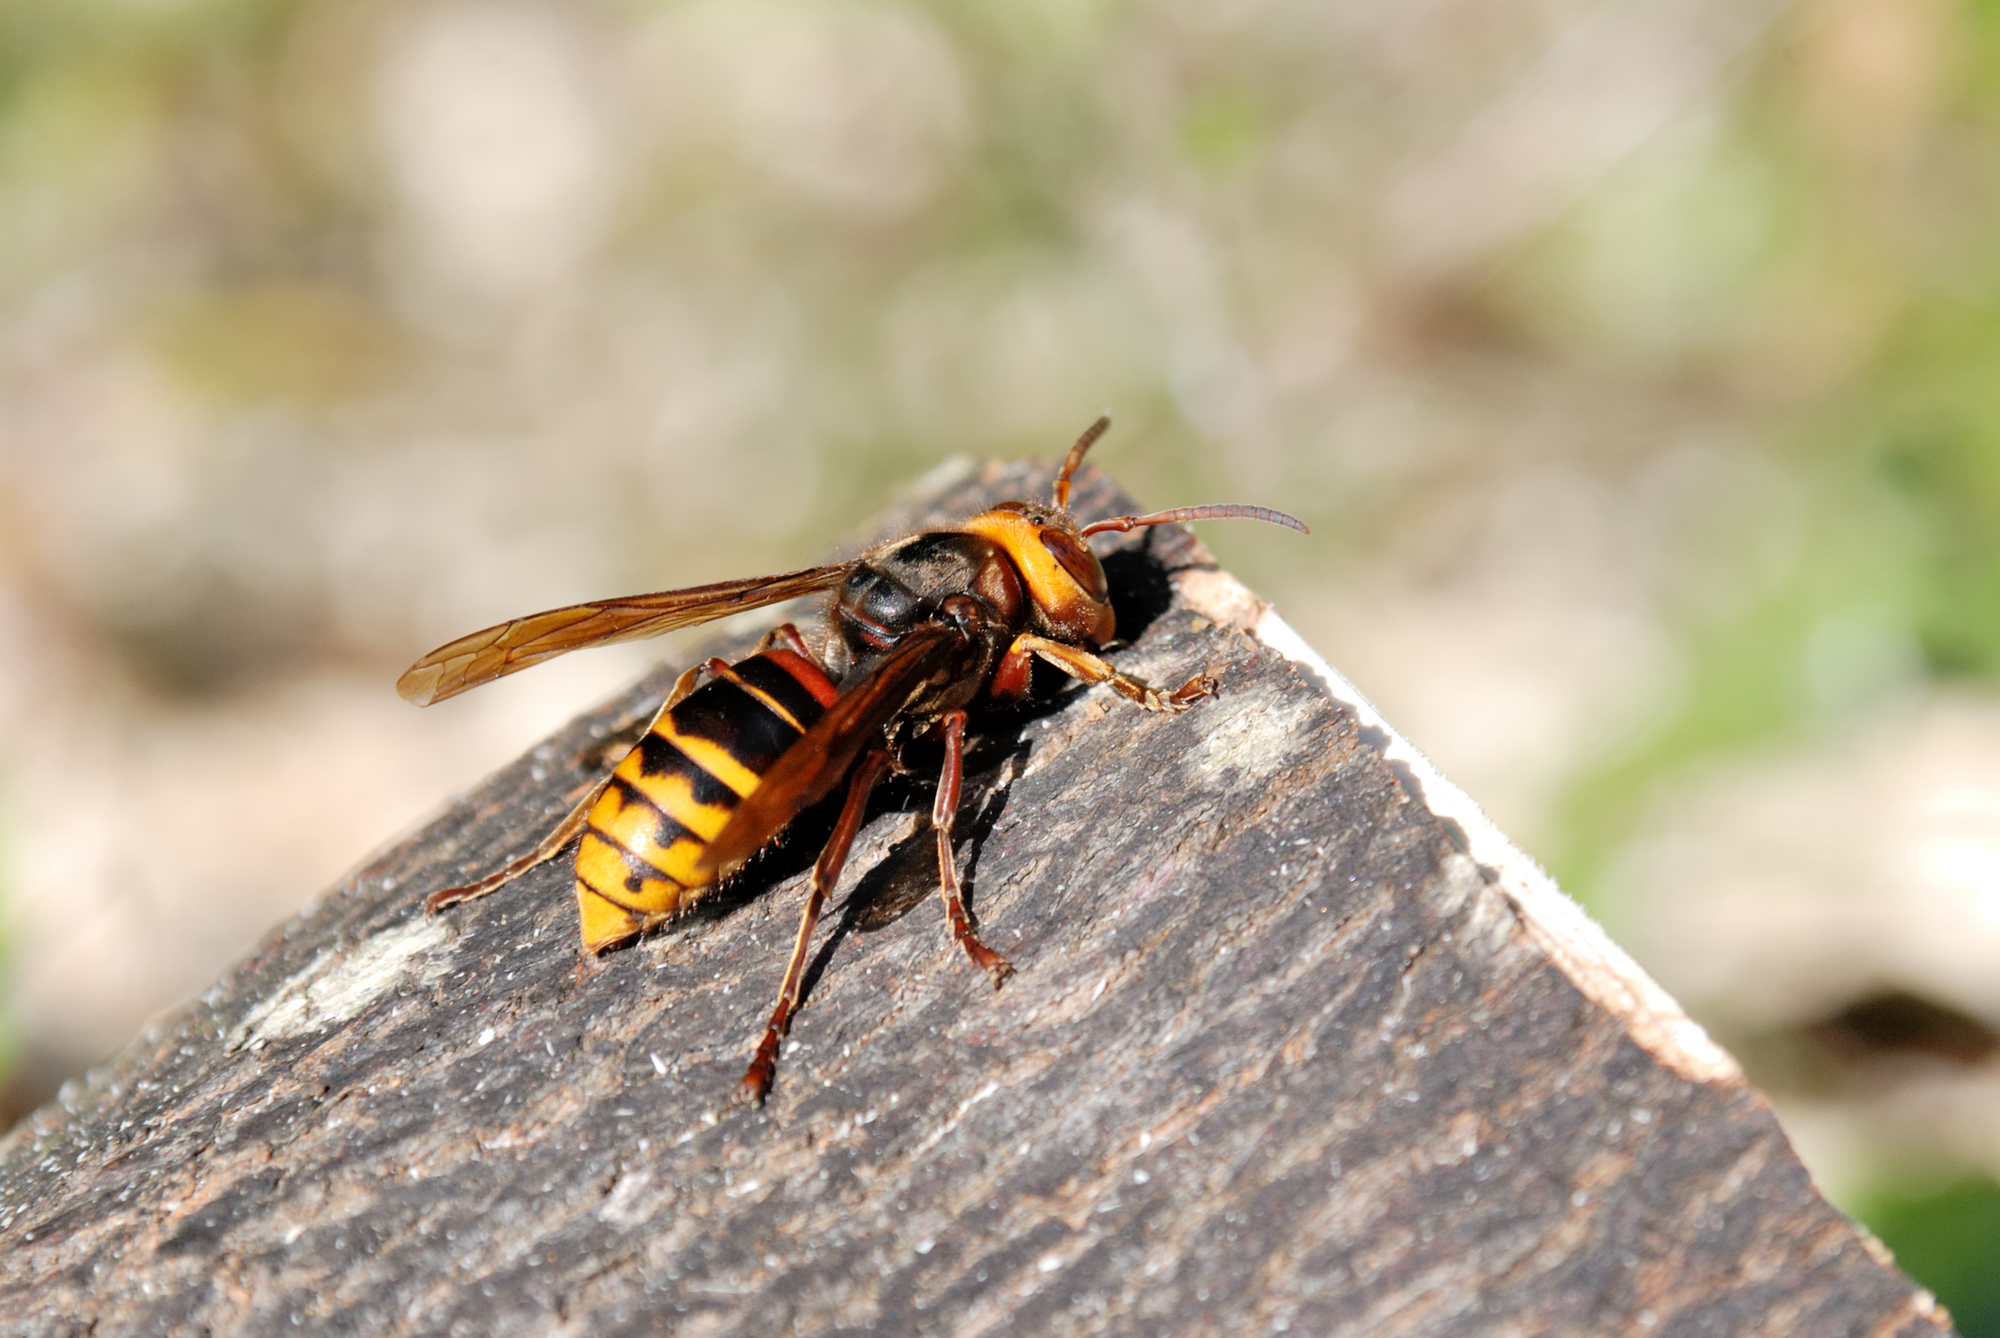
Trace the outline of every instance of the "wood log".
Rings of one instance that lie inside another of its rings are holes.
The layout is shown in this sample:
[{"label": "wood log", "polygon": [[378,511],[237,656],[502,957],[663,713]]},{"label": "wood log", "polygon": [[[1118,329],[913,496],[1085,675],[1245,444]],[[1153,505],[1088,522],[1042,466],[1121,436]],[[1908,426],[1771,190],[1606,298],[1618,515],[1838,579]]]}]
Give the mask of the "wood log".
[{"label": "wood log", "polygon": [[[983,721],[958,825],[973,914],[1018,972],[999,992],[950,945],[936,896],[926,783],[898,782],[876,801],[829,917],[768,1105],[744,1105],[736,1085],[769,1011],[824,818],[814,816],[678,925],[596,960],[579,958],[567,860],[546,865],[482,901],[427,917],[424,894],[490,870],[535,843],[663,698],[676,664],[583,716],[308,906],[214,985],[18,1127],[0,1149],[0,1326],[19,1333],[770,1334],[856,1329],[953,1334],[1933,1334],[1949,1322],[1870,1238],[1821,1200],[1765,1104],[1722,1052],[1464,799],[1184,530],[1125,535],[1110,558],[1127,670],[1169,684],[1206,667],[1222,691],[1181,716],[1148,716],[1103,689],[1067,690],[1020,716]],[[1047,465],[964,468],[888,518],[890,532],[1048,489]],[[1075,505],[1085,516],[1137,510],[1104,476],[1086,472]]]}]

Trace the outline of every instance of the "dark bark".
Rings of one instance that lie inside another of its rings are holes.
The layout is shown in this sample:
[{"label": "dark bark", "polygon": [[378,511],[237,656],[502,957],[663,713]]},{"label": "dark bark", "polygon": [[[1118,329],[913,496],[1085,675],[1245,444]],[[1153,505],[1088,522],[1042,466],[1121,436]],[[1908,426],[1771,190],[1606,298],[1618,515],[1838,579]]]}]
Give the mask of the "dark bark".
[{"label": "dark bark", "polygon": [[[949,943],[936,898],[926,785],[905,781],[879,798],[828,919],[768,1107],[741,1105],[735,1089],[773,999],[823,814],[680,925],[597,961],[578,958],[567,860],[547,865],[484,901],[425,918],[421,898],[528,849],[674,679],[674,665],[564,730],[304,911],[206,992],[20,1127],[0,1149],[0,1325],[25,1333],[786,1333],[790,1332],[1488,1334],[1933,1334],[1944,1317],[1815,1191],[1763,1101],[1720,1064],[1705,1074],[1592,972],[1629,978],[1548,931],[1456,823],[1432,814],[1417,777],[1311,675],[1217,611],[1188,605],[1209,559],[1183,531],[1130,535],[1111,566],[1122,601],[1120,666],[1169,685],[1206,666],[1223,691],[1180,717],[1148,716],[1099,688],[982,728],[958,825],[973,913],[1018,974],[997,994]],[[1047,467],[1015,466],[960,480],[930,515],[1045,490]],[[1077,500],[1084,515],[1126,505],[1094,475]]]}]

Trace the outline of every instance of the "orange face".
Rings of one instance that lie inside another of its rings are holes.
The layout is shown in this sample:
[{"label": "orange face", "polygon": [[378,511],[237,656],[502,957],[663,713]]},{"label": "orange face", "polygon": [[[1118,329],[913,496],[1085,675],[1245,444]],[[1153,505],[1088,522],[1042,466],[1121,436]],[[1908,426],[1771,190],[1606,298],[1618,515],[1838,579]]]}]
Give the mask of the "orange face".
[{"label": "orange face", "polygon": [[1036,632],[1065,641],[1100,646],[1110,641],[1115,633],[1115,617],[1108,595],[1108,585],[1101,564],[1067,515],[1022,502],[1007,502],[964,523],[959,530],[986,538],[1002,546],[1018,571],[1028,595]]}]

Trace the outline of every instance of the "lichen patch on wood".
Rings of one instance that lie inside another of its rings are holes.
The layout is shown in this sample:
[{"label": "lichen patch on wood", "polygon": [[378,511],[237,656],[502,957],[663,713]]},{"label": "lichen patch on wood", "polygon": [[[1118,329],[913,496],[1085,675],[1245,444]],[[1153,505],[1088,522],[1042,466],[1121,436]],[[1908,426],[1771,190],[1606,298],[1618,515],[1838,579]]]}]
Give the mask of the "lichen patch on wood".
[{"label": "lichen patch on wood", "polygon": [[449,971],[450,930],[441,921],[425,917],[387,927],[363,943],[344,950],[327,948],[250,1011],[229,1037],[230,1049],[332,1028],[348,1021],[402,982],[407,972],[422,984],[438,980]]}]

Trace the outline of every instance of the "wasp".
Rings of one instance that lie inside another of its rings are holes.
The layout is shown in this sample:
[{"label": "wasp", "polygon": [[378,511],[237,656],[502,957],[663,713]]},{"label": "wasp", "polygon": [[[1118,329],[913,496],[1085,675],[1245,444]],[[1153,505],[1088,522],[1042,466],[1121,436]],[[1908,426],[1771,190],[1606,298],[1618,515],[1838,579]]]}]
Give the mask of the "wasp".
[{"label": "wasp", "polygon": [[811,936],[846,861],[872,791],[913,745],[942,743],[943,763],[932,809],[942,901],[950,934],[969,959],[999,986],[1013,968],[981,939],[966,912],[952,842],[970,716],[1024,702],[1037,659],[1086,684],[1104,684],[1148,712],[1180,712],[1218,689],[1204,672],[1165,692],[1117,669],[1099,654],[1117,633],[1105,571],[1088,543],[1092,535],[1194,520],[1248,518],[1309,532],[1296,518],[1264,507],[1218,503],[1081,523],[1067,508],[1073,474],[1110,422],[1101,417],[1072,446],[1055,479],[1053,504],[1006,501],[953,527],[923,531],[873,547],[850,561],[749,579],[574,605],[515,619],[452,641],[416,661],[396,685],[405,700],[424,706],[578,648],[643,638],[818,592],[833,591],[816,643],[788,622],[768,633],[749,656],[732,663],[714,657],[683,674],[641,738],[535,849],[483,880],[431,894],[428,912],[485,895],[576,844],[575,883],[583,950],[599,954],[683,913],[782,832],[801,812],[845,785],[839,816],[819,855],[777,1002],[741,1085],[751,1101],[762,1102],[799,997]]}]

